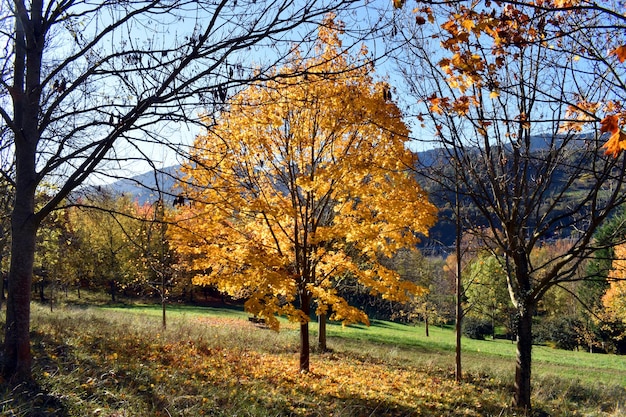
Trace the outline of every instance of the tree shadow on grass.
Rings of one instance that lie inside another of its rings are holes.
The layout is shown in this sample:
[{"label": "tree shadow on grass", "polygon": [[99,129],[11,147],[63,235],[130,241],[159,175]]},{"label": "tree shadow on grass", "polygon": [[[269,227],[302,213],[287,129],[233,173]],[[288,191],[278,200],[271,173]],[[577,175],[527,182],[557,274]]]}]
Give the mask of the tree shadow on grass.
[{"label": "tree shadow on grass", "polygon": [[[26,382],[14,383],[10,381],[1,381],[0,386],[0,415],[4,416],[43,417],[64,417],[69,415],[62,399],[50,392],[37,381],[37,377],[48,374],[44,369],[52,369],[53,361],[46,347],[52,346],[53,341],[36,332],[31,333],[31,349],[33,356],[33,379]],[[63,349],[62,345],[55,348]]]},{"label": "tree shadow on grass", "polygon": [[31,381],[24,383],[16,384],[4,383],[0,384],[0,415],[7,416],[40,417],[65,417],[69,415],[63,402],[60,398],[48,392],[36,382]]}]

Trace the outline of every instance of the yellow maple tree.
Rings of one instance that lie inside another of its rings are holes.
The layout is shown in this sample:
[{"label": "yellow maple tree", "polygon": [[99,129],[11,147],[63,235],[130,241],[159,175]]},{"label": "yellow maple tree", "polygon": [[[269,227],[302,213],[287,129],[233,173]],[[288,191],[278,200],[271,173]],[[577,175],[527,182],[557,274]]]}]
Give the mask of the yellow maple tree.
[{"label": "yellow maple tree", "polygon": [[602,302],[605,309],[605,313],[610,319],[626,323],[626,245],[619,245],[615,247],[615,258],[612,264],[611,270],[609,272],[609,286],[602,298]]},{"label": "yellow maple tree", "polygon": [[398,108],[391,100],[388,83],[373,80],[373,66],[366,58],[366,51],[355,56],[341,49],[341,24],[329,16],[319,30],[315,58],[304,59],[299,51],[294,51],[292,64],[276,71],[271,80],[251,86],[234,96],[228,108],[205,133],[196,138],[191,158],[185,165],[185,194],[194,202],[176,213],[177,228],[172,228],[171,236],[186,268],[196,271],[195,284],[211,285],[232,296],[246,298],[245,310],[263,319],[274,329],[279,329],[278,314],[300,323],[301,337],[300,370],[309,371],[308,321],[314,304],[317,314],[328,314],[331,320],[368,323],[368,318],[362,310],[347,303],[336,290],[336,282],[350,275],[375,293],[392,300],[405,300],[410,293],[424,291],[414,284],[402,281],[397,273],[379,264],[380,257],[389,257],[402,248],[414,248],[436,219],[436,210],[412,174],[416,156],[404,146],[409,133]]}]

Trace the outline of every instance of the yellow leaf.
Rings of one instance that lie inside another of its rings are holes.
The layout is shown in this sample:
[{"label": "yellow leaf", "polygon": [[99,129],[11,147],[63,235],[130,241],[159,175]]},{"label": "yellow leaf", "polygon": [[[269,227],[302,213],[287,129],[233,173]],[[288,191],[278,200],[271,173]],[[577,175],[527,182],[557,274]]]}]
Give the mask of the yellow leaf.
[{"label": "yellow leaf", "polygon": [[468,31],[470,31],[476,26],[474,21],[470,19],[464,19],[462,22],[462,26]]}]

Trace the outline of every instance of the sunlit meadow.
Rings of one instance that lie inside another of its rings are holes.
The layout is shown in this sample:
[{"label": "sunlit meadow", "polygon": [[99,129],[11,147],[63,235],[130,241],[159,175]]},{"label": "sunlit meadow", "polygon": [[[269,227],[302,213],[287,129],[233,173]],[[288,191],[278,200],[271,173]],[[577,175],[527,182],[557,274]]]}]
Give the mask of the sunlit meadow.
[{"label": "sunlit meadow", "polygon": [[[101,306],[66,306],[53,309],[33,305],[34,384],[15,387],[2,385],[0,412],[8,416],[380,416],[515,416],[510,407],[514,347],[509,341],[466,341],[465,382],[456,385],[453,372],[453,334],[450,329],[432,328],[430,337],[426,338],[422,327],[375,321],[370,328],[329,326],[330,352],[314,352],[310,374],[298,373],[298,331],[295,325],[283,321],[280,334],[250,322],[240,309],[185,307],[172,307],[168,313],[168,328],[162,329],[159,308],[152,306],[105,307]],[[624,412],[626,367],[620,357],[538,348],[535,372],[535,407],[547,416],[617,416]],[[552,352],[556,359],[549,361]]]}]

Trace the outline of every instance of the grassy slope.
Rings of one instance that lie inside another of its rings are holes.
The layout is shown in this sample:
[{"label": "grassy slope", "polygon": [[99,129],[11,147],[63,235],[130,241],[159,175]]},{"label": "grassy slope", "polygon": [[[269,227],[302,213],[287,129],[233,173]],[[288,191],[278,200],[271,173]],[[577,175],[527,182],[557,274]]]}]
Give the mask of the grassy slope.
[{"label": "grassy slope", "polygon": [[[376,321],[371,327],[330,325],[328,330],[331,353],[313,353],[311,375],[297,374],[298,331],[296,326],[285,322],[280,334],[249,324],[246,314],[236,309],[217,309],[179,306],[168,308],[168,330],[160,329],[160,308],[152,306],[125,308],[82,307],[57,309],[54,313],[34,305],[33,324],[36,385],[15,387],[4,385],[0,397],[0,411],[5,415],[70,416],[102,415],[109,416],[225,415],[252,416],[407,416],[411,415],[480,416],[513,416],[513,412],[508,409],[515,347],[507,341],[472,341],[464,338],[464,364],[468,382],[457,386],[453,381],[453,332],[449,329],[431,328],[431,337],[425,338],[423,328]],[[623,410],[619,404],[626,400],[625,361],[620,357],[534,348],[535,405],[553,415],[617,416]]]},{"label": "grassy slope", "polygon": [[[423,357],[423,363],[435,364],[442,367],[451,367],[454,363],[455,337],[452,327],[431,326],[426,338],[424,326],[413,326],[390,322],[373,320],[371,326],[359,325],[343,326],[331,323],[327,327],[327,333],[333,345],[333,338],[343,339],[342,344],[354,346],[362,346],[361,341],[368,342],[368,348],[394,351],[407,350],[409,355],[420,354],[413,362],[422,362],[419,357]],[[584,383],[593,384],[599,383],[626,386],[626,358],[614,355],[591,354],[586,352],[566,351],[543,346],[535,346],[533,350],[534,374],[545,376],[559,376],[579,380]],[[503,371],[509,372],[513,369],[516,352],[515,344],[506,340],[474,340],[463,337],[462,341],[464,364],[464,369],[470,372]],[[183,318],[192,318],[198,315],[209,317],[214,316],[240,318],[247,319],[248,315],[239,308],[210,308],[187,306],[169,307],[168,314],[172,317]],[[118,308],[115,310],[126,310],[160,317],[161,311],[159,306],[135,306]],[[316,323],[311,323],[311,334],[316,337]]]},{"label": "grassy slope", "polygon": [[[626,386],[626,358],[614,355],[603,355],[554,349],[544,346],[534,346],[533,351],[534,374],[546,376],[558,376],[576,379],[589,384],[602,383]],[[430,327],[429,338],[425,337],[424,327],[417,328],[396,323],[374,322],[372,327],[344,328],[335,325],[328,333],[333,336],[372,341],[409,347],[428,354],[433,354],[452,365],[455,346],[454,332],[451,328]],[[489,369],[497,370],[501,368],[508,370],[513,368],[516,352],[515,344],[505,340],[489,340],[481,341],[464,338],[462,339],[463,355],[465,364],[464,369],[473,372],[480,372]]]}]

